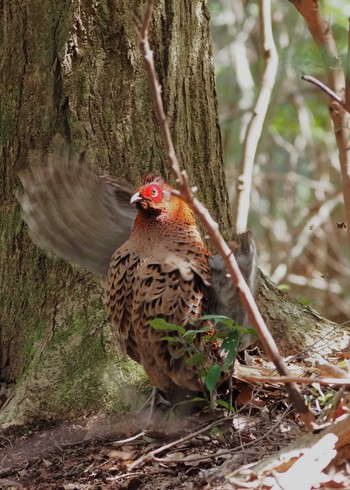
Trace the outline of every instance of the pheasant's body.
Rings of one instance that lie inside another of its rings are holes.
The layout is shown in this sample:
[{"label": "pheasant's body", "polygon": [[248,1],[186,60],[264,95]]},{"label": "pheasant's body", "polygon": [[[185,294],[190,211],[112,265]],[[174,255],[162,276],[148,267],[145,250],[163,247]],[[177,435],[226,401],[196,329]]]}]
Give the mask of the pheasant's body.
[{"label": "pheasant's body", "polygon": [[[219,256],[210,255],[204,246],[191,209],[159,178],[149,181],[133,197],[130,185],[100,174],[97,168],[88,164],[82,159],[72,159],[63,162],[59,160],[45,167],[36,168],[21,177],[25,192],[20,198],[25,220],[28,224],[32,238],[38,245],[103,276],[108,275],[107,294],[107,309],[119,338],[122,349],[133,359],[143,365],[153,385],[164,391],[171,391],[178,387],[196,391],[202,388],[197,369],[185,362],[189,354],[179,344],[162,338],[178,334],[154,330],[149,324],[150,320],[159,317],[187,329],[199,329],[202,325],[198,318],[204,314],[221,314],[234,318],[238,324],[245,326],[248,321],[246,312]],[[232,248],[247,283],[254,291],[255,267],[255,246],[252,234],[247,232],[237,236]],[[206,365],[210,367],[212,353],[208,343],[205,348]]]},{"label": "pheasant's body", "polygon": [[140,208],[130,239],[116,251],[112,258],[109,272],[107,297],[107,309],[118,332],[121,346],[128,355],[143,365],[153,385],[164,391],[172,391],[175,386],[195,391],[201,388],[196,370],[185,363],[184,354],[180,354],[180,344],[170,343],[161,339],[167,334],[163,331],[156,331],[149,325],[149,321],[157,317],[161,317],[174,324],[187,328],[198,328],[198,317],[207,312],[210,280],[210,270],[208,264],[208,253],[203,244],[192,213],[182,200],[169,194],[172,206],[158,214],[151,213]]}]

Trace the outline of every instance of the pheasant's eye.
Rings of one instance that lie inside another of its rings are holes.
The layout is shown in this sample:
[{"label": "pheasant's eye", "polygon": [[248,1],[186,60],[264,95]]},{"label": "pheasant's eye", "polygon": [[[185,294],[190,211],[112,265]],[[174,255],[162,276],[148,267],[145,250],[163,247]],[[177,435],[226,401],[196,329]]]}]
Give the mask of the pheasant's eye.
[{"label": "pheasant's eye", "polygon": [[150,184],[152,185],[147,186],[143,192],[143,194],[144,196],[152,199],[152,201],[157,202],[161,200],[162,198],[162,188],[154,184]]}]

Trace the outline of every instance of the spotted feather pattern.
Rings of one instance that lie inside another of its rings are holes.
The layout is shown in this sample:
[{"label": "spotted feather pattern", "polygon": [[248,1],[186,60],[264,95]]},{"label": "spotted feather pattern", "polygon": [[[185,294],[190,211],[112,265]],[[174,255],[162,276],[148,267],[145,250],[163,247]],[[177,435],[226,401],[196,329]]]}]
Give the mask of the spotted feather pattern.
[{"label": "spotted feather pattern", "polygon": [[[228,315],[241,325],[248,325],[247,315],[220,256],[210,255],[204,246],[191,209],[158,177],[148,176],[137,194],[133,194],[133,185],[102,174],[96,166],[88,162],[84,155],[74,155],[67,151],[64,155],[52,155],[46,165],[32,166],[20,175],[24,191],[18,198],[33,241],[40,247],[84,268],[108,278],[106,306],[122,348],[132,359],[143,365],[153,385],[165,391],[171,391],[178,387],[196,391],[202,388],[196,369],[186,364],[186,355],[180,345],[162,340],[167,333],[154,330],[149,324],[150,319],[160,317],[188,329],[201,328],[199,317],[206,313]],[[231,246],[243,274],[253,292],[255,285],[255,242],[250,231],[238,236]],[[216,354],[207,348],[208,366],[212,361],[211,356]],[[241,345],[247,346],[246,338]]]},{"label": "spotted feather pattern", "polygon": [[[181,228],[177,222],[169,220],[168,222],[154,220],[148,227],[147,232],[142,226],[135,228],[129,240],[112,257],[109,275],[107,308],[118,333],[121,346],[128,355],[143,365],[153,385],[164,391],[172,391],[177,386],[195,391],[202,387],[195,369],[185,364],[185,357],[180,344],[173,344],[162,340],[166,333],[154,330],[149,324],[149,320],[160,317],[185,328],[198,328],[198,318],[207,311],[210,273],[208,263],[208,253],[201,241],[197,228],[192,225]],[[181,241],[175,240],[175,236],[181,236]]]}]

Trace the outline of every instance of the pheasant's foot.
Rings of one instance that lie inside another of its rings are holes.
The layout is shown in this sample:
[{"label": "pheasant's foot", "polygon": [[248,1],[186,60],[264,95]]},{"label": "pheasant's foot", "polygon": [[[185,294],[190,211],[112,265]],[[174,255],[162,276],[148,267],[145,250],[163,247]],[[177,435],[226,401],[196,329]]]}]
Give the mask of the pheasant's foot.
[{"label": "pheasant's foot", "polygon": [[171,403],[163,396],[161,391],[158,388],[154,387],[150,396],[146,401],[136,413],[137,415],[144,414],[147,410],[148,412],[145,424],[147,428],[150,425],[154,422],[157,409],[163,410],[171,406]]}]

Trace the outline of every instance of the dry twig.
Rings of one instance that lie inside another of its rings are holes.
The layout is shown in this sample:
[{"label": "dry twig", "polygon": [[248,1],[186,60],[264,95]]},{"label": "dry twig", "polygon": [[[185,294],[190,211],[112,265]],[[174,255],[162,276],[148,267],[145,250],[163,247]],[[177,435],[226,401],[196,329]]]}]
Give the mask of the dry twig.
[{"label": "dry twig", "polygon": [[327,385],[331,384],[344,386],[343,385],[350,386],[350,378],[317,378],[301,377],[289,376],[285,377],[263,376],[245,375],[241,375],[240,379],[244,381],[258,383],[284,384],[291,382],[302,384],[310,384],[317,383],[321,385]]},{"label": "dry twig", "polygon": [[[322,17],[320,13],[320,6],[318,0],[289,0],[294,5],[305,20],[314,39],[320,50],[327,76],[329,89],[342,100],[344,93],[348,98],[349,88],[349,82],[347,82],[347,89],[345,93],[346,86],[344,72],[336,45],[329,25]],[[347,231],[349,244],[350,246],[350,149],[349,145],[350,127],[350,117],[348,112],[344,108],[342,104],[331,95],[329,107],[331,117],[333,122],[336,141],[339,153],[339,158],[342,177],[342,188],[345,210],[345,220],[347,224]],[[345,99],[345,107],[349,107],[350,101]]]},{"label": "dry twig", "polygon": [[309,82],[319,88],[323,91],[329,96],[344,107],[345,109],[345,103],[341,97],[340,97],[332,90],[320,81],[314,77],[309,75],[303,75],[300,77],[304,80]]},{"label": "dry twig", "polygon": [[345,84],[346,82],[345,89],[345,108],[350,114],[350,19],[348,19],[348,43],[347,56],[345,72]]},{"label": "dry twig", "polygon": [[144,463],[150,461],[154,461],[167,463],[174,462],[198,462],[223,456],[237,452],[241,452],[252,446],[256,447],[257,444],[265,439],[279,427],[282,421],[290,412],[290,410],[286,410],[271,427],[260,436],[249,442],[247,442],[231,449],[219,451],[213,454],[194,456],[190,456],[182,458],[160,458],[156,455],[190,440],[206,432],[212,428],[216,427],[222,423],[227,423],[227,420],[235,418],[233,416],[224,418],[205,426],[197,431],[158,448],[145,454],[128,466],[128,469],[131,470]]},{"label": "dry twig", "polygon": [[244,232],[247,227],[253,169],[257,146],[261,136],[262,130],[274,85],[277,72],[278,62],[278,56],[272,33],[271,8],[271,0],[259,0],[259,20],[261,36],[261,43],[265,65],[260,85],[259,92],[253,112],[245,134],[243,145],[242,159],[240,165],[240,174],[237,181],[236,197],[234,209],[236,210],[236,229],[238,233]]},{"label": "dry twig", "polygon": [[[140,49],[144,58],[145,66],[153,94],[156,112],[158,117],[170,168],[177,181],[181,196],[192,208],[196,214],[200,218],[206,229],[213,245],[222,257],[226,265],[234,286],[239,292],[240,298],[248,313],[252,325],[256,330],[259,338],[265,350],[275,365],[279,374],[283,376],[288,376],[288,371],[285,362],[279,352],[276,344],[261,315],[250,290],[242,275],[233,253],[218,230],[218,225],[203,205],[195,198],[188,182],[186,172],[181,170],[177,159],[166,116],[161,95],[161,87],[158,81],[153,60],[153,53],[150,48],[148,34],[154,4],[154,0],[148,0],[146,12],[140,32]],[[286,388],[294,408],[310,431],[314,428],[314,418],[308,409],[297,385],[292,382],[286,382]]]},{"label": "dry twig", "polygon": [[202,428],[183,437],[162,446],[150,452],[145,454],[135,461],[128,466],[129,472],[141,464],[148,461],[154,460],[156,455],[161,453],[173,447],[177,446],[202,434],[217,426],[227,422],[228,418],[227,417],[217,420],[206,426]]}]

